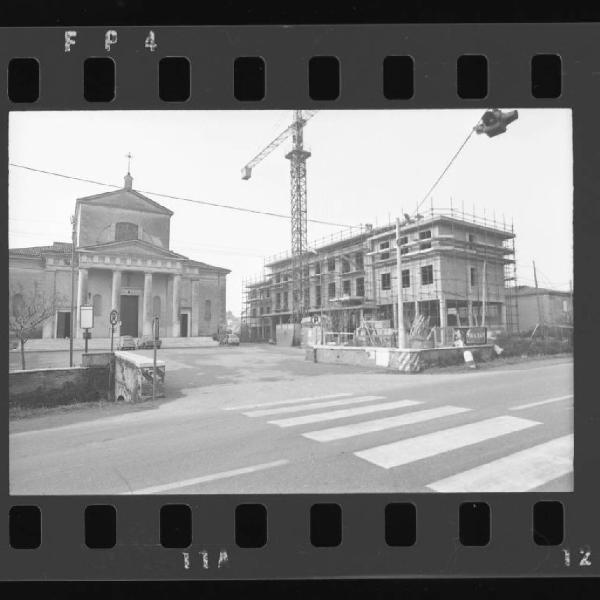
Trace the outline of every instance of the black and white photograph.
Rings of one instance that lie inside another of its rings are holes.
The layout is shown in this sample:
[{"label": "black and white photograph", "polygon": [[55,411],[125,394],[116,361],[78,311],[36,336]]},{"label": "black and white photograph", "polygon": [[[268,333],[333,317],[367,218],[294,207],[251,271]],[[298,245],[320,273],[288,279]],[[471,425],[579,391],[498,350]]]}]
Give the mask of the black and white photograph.
[{"label": "black and white photograph", "polygon": [[571,109],[494,107],[485,109],[322,110],[14,111],[9,114],[9,290],[9,489],[11,495],[574,492],[573,271],[573,154]]}]

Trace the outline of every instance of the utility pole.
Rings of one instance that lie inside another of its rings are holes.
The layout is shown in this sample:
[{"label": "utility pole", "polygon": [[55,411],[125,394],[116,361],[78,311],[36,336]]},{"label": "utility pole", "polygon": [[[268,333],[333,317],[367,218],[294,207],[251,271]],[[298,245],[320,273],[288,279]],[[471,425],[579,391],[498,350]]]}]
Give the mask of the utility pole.
[{"label": "utility pole", "polygon": [[[543,317],[541,304],[541,300],[539,294],[536,266],[534,261],[532,261],[533,265],[533,269],[534,279],[536,291],[536,299],[538,315],[538,324],[542,327],[544,325],[543,321]],[[544,333],[542,328],[542,336]]]},{"label": "utility pole", "polygon": [[323,305],[323,296],[324,292],[323,290],[322,271],[323,265],[320,265],[319,270],[319,275],[320,297],[320,313],[321,345],[325,344],[324,343],[324,336]]},{"label": "utility pole", "polygon": [[71,296],[70,319],[69,351],[70,363],[70,367],[73,367],[73,347],[74,325],[75,301],[75,256],[76,234],[76,220],[75,215],[71,216],[72,232],[72,241],[71,264]]},{"label": "utility pole", "polygon": [[156,399],[156,385],[157,363],[157,348],[156,343],[159,336],[159,317],[154,315],[152,323],[153,349],[153,356],[152,397],[154,403]]},{"label": "utility pole", "polygon": [[406,343],[403,319],[402,287],[401,251],[400,240],[400,220],[397,216],[396,221],[396,248],[397,270],[397,296],[398,300],[397,305],[398,345],[398,348],[406,348]]},{"label": "utility pole", "polygon": [[570,280],[569,283],[570,300],[569,313],[569,322],[572,326],[574,322],[573,313],[573,287],[572,280]]},{"label": "utility pole", "polygon": [[482,321],[481,326],[485,328],[486,316],[486,311],[487,291],[486,268],[486,261],[484,260],[483,264],[482,287]]}]

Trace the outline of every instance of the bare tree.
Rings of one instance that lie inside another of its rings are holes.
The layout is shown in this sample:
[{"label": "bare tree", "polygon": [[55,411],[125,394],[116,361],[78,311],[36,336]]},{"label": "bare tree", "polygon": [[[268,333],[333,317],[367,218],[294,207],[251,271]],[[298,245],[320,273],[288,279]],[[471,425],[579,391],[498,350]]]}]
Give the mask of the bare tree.
[{"label": "bare tree", "polygon": [[10,292],[11,306],[9,316],[9,330],[16,336],[20,343],[22,370],[26,369],[25,354],[25,345],[35,331],[49,318],[54,314],[57,301],[56,296],[47,296],[36,289],[32,291],[27,291],[21,286],[10,286]]}]

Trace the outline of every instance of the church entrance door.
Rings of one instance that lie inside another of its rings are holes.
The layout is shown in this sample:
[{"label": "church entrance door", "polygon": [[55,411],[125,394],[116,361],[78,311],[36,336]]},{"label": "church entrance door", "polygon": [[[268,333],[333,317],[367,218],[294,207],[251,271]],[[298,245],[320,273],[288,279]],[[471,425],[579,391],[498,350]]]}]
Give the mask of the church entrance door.
[{"label": "church entrance door", "polygon": [[130,295],[121,296],[121,308],[120,315],[121,323],[120,336],[129,335],[134,337],[138,337],[138,296]]},{"label": "church entrance door", "polygon": [[188,314],[186,313],[181,313],[180,316],[180,336],[183,337],[188,337]]},{"label": "church entrance door", "polygon": [[67,338],[70,337],[70,311],[57,311],[57,330],[56,337],[59,339]]}]

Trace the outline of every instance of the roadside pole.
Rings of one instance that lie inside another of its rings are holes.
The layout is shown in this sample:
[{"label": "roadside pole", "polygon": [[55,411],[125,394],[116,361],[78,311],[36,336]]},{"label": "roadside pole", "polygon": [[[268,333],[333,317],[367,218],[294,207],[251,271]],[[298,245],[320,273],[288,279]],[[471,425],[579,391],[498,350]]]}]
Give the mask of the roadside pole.
[{"label": "roadside pole", "polygon": [[111,341],[109,365],[109,383],[108,387],[109,393],[109,402],[112,394],[113,386],[113,381],[114,375],[113,371],[114,367],[114,336],[115,326],[119,319],[119,314],[117,310],[113,308],[109,315],[109,319],[111,331]]},{"label": "roadside pole", "polygon": [[396,248],[397,270],[397,314],[398,336],[398,348],[406,348],[406,343],[403,319],[402,287],[401,251],[400,242],[400,219],[396,217]]},{"label": "roadside pole", "polygon": [[535,261],[532,261],[533,267],[534,280],[536,292],[535,292],[537,308],[538,316],[538,324],[542,330],[542,337],[544,337],[544,320],[543,316],[540,296],[539,291]]},{"label": "roadside pole", "polygon": [[73,341],[75,321],[74,317],[75,309],[75,255],[76,233],[76,220],[75,216],[71,216],[72,232],[71,268],[71,296],[70,319],[69,346],[69,363],[70,367],[73,367]]},{"label": "roadside pole", "polygon": [[153,319],[153,368],[152,391],[152,398],[154,403],[156,396],[156,380],[157,358],[157,349],[156,342],[158,337],[159,327],[159,317],[155,316]]},{"label": "roadside pole", "polygon": [[482,322],[481,324],[483,328],[486,324],[487,294],[487,278],[486,267],[487,261],[484,260],[483,264],[482,287]]},{"label": "roadside pole", "polygon": [[324,343],[324,331],[323,326],[324,328],[323,313],[323,295],[324,293],[322,281],[322,265],[320,265],[319,275],[320,295],[320,315],[321,345],[325,344]]}]

